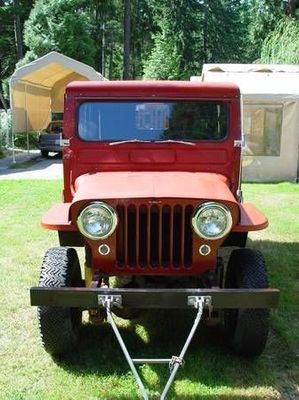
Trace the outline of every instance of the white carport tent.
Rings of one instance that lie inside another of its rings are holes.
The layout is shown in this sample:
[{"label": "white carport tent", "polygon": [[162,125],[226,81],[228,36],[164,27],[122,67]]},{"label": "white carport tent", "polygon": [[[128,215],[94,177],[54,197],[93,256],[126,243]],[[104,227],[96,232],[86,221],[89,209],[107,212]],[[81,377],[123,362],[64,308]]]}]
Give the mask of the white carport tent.
[{"label": "white carport tent", "polygon": [[92,67],[61,54],[54,51],[16,70],[12,76],[10,84],[11,94],[12,126],[13,133],[18,132],[26,132],[34,130],[39,130],[46,127],[50,120],[52,112],[63,113],[64,88],[70,82],[76,80],[104,80],[103,76],[95,71]]},{"label": "white carport tent", "polygon": [[[273,155],[243,155],[243,179],[253,181],[296,180],[298,171],[299,118],[299,65],[232,64],[205,64],[203,67],[202,76],[191,78],[206,81],[233,82],[239,86],[242,94],[244,115],[254,108],[258,110],[258,106],[270,109],[281,107],[282,113],[280,148],[279,154]],[[250,124],[258,125],[260,116],[257,111]],[[246,126],[243,126],[246,134]]]}]

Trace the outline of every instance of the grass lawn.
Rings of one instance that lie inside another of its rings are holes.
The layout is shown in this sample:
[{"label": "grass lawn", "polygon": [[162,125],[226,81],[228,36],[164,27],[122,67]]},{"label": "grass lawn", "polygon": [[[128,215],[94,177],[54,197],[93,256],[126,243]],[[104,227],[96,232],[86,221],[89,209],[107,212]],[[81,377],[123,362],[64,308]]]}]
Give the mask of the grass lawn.
[{"label": "grass lawn", "polygon": [[[83,328],[83,339],[79,352],[70,355],[68,360],[55,363],[42,348],[39,339],[36,315],[36,309],[29,306],[29,288],[37,283],[42,257],[47,248],[57,245],[56,233],[43,230],[38,226],[41,215],[50,205],[61,198],[61,183],[57,181],[23,181],[0,181],[0,235],[1,239],[0,256],[0,399],[11,400],[54,400],[138,399],[138,392],[116,340],[107,324],[97,327],[86,324]],[[240,359],[229,353],[216,332],[201,328],[194,339],[186,357],[186,365],[179,372],[168,399],[192,400],[233,399],[298,399],[299,371],[299,185],[287,183],[273,184],[247,184],[243,186],[246,200],[255,203],[270,218],[270,228],[250,235],[250,245],[263,251],[269,271],[271,286],[281,288],[280,306],[272,314],[272,328],[267,347],[262,356],[255,360]],[[121,329],[132,354],[138,357],[167,357],[178,353],[191,323],[190,314],[155,312],[144,318],[144,325],[122,322]],[[167,366],[140,366],[143,379],[150,388],[150,398],[155,400],[168,376]]]}]

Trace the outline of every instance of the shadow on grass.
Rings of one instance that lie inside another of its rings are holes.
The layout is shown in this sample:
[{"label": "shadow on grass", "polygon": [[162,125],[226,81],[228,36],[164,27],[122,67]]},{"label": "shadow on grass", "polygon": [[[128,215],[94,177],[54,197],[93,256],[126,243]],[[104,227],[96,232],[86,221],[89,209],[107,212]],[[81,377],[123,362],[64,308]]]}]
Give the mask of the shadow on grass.
[{"label": "shadow on grass", "polygon": [[[222,387],[239,388],[246,389],[258,386],[273,387],[280,393],[282,399],[293,398],[287,396],[287,393],[295,393],[295,384],[281,380],[280,373],[291,367],[293,360],[286,346],[282,346],[276,338],[271,335],[266,352],[259,358],[252,360],[239,358],[230,353],[223,340],[219,330],[201,326],[195,336],[185,357],[186,363],[176,376],[178,380],[182,379],[209,388],[216,389]],[[148,343],[144,342],[136,331],[139,326],[132,323],[129,327],[119,329],[132,357],[145,358],[169,358],[173,355],[178,355],[185,341],[193,320],[192,313],[161,311],[147,312],[141,322],[149,335]],[[79,347],[79,351],[69,356],[63,361],[58,362],[61,367],[73,374],[84,375],[97,374],[99,378],[111,375],[124,375],[130,370],[110,326],[106,323],[101,326],[84,325],[82,329],[82,340]],[[143,371],[139,368],[143,381],[149,393],[161,391],[169,376],[168,365],[152,365],[148,367],[159,377],[154,386],[144,376]],[[206,399],[265,399],[265,394],[260,396],[238,392],[235,397],[233,393],[228,395],[202,394],[187,395],[178,397],[185,400]],[[173,385],[167,398],[178,399]],[[157,398],[154,394],[151,399]],[[120,397],[125,400],[130,398]]]},{"label": "shadow on grass", "polygon": [[[296,382],[298,375],[297,358],[285,339],[284,332],[290,327],[283,323],[281,329],[271,331],[266,349],[262,356],[255,359],[248,359],[240,358],[232,354],[224,342],[220,329],[206,327],[202,323],[193,339],[185,358],[186,362],[184,368],[180,369],[177,375],[177,381],[184,380],[184,385],[200,385],[204,394],[196,394],[199,390],[193,390],[194,394],[177,396],[174,384],[169,393],[168,399],[194,400],[199,399],[255,399],[276,398],[274,391],[272,398],[259,391],[245,393],[246,389],[255,388],[275,388],[280,399],[295,399],[297,391]],[[169,358],[173,355],[179,354],[192,325],[195,314],[194,310],[157,310],[144,313],[141,319],[131,323],[126,327],[120,327],[121,334],[132,357],[139,358]],[[82,329],[82,340],[77,351],[63,361],[58,362],[61,367],[73,374],[84,375],[97,374],[99,378],[111,375],[124,375],[130,370],[109,324],[106,323],[100,326],[84,325]],[[274,281],[281,277],[281,269],[285,266],[277,263],[276,254],[287,255],[285,269],[290,272],[289,280],[282,279],[280,289],[285,291],[293,278],[291,273],[296,274],[296,270],[292,271],[293,264],[296,264],[296,255],[290,260],[291,255],[299,254],[298,243],[281,243],[259,242],[255,246],[263,251]],[[159,377],[154,385],[147,377],[142,368],[138,368],[145,384],[149,391],[151,400],[158,397],[152,393],[162,390],[169,376],[168,365],[151,365],[147,367]],[[294,312],[285,308],[288,301],[287,296],[282,302],[280,313]],[[222,394],[217,394],[223,388],[239,389],[236,393]],[[120,397],[125,400],[130,398]],[[292,296],[292,292],[287,295]]]}]

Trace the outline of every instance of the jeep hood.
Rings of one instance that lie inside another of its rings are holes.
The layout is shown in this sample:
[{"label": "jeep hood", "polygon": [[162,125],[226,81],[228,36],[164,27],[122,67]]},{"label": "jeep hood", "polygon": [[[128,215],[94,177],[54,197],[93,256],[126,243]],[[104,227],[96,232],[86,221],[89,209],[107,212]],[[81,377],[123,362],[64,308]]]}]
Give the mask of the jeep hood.
[{"label": "jeep hood", "polygon": [[227,178],[222,175],[211,173],[173,172],[98,172],[91,174],[86,174],[79,177],[75,180],[73,202],[88,200],[96,200],[150,198],[180,198],[199,199],[220,201],[237,202],[229,188],[229,182]]}]

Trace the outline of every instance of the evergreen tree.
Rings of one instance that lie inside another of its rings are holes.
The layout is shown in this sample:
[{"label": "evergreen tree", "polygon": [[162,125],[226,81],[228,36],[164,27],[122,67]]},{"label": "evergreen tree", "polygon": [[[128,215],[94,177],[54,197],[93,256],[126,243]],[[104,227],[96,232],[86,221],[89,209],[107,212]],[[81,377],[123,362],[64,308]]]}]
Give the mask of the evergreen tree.
[{"label": "evergreen tree", "polygon": [[168,79],[187,79],[193,74],[199,75],[203,62],[234,62],[243,61],[246,47],[247,30],[242,22],[241,13],[244,9],[240,0],[202,0],[198,1],[189,0],[187,6],[184,0],[171,1],[167,0],[163,2],[156,0],[149,1],[154,9],[158,30],[154,37],[154,46],[149,58],[145,63],[145,78]]},{"label": "evergreen tree", "polygon": [[147,60],[151,52],[154,42],[152,36],[156,33],[157,27],[154,20],[153,11],[147,0],[131,0],[131,71],[130,71],[132,79],[141,79],[143,75],[143,68],[144,60]]},{"label": "evergreen tree", "polygon": [[122,5],[122,1],[120,0],[101,1],[95,0],[85,0],[86,11],[90,17],[91,29],[91,36],[95,43],[94,67],[98,70],[106,77],[110,79],[120,79],[122,75],[121,44],[122,46],[122,22],[120,18]]},{"label": "evergreen tree", "polygon": [[244,22],[248,27],[248,41],[246,49],[246,55],[249,62],[257,62],[260,57],[263,42],[270,32],[274,30],[278,21],[281,19],[285,11],[285,4],[284,0],[248,0],[243,3],[244,10],[243,19],[244,17]]},{"label": "evergreen tree", "polygon": [[194,68],[194,63],[199,64],[194,56],[194,52],[196,48],[197,22],[196,16],[199,10],[199,3],[195,0],[190,0],[187,7],[185,0],[166,0],[162,2],[157,0],[152,0],[148,2],[152,9],[157,27],[157,31],[154,37],[154,45],[151,53],[148,59],[144,63],[144,75],[146,79],[152,78],[157,79],[177,79],[187,77]]},{"label": "evergreen tree", "polygon": [[[22,57],[24,44],[22,40],[23,25],[29,14],[32,4],[32,0],[0,0],[0,90],[5,79],[9,77],[14,71],[16,62]],[[8,101],[6,86],[6,84],[3,92]]]},{"label": "evergreen tree", "polygon": [[27,55],[24,61],[28,62],[28,59],[41,56],[51,51],[55,50],[80,61],[93,65],[96,45],[91,35],[91,26],[90,17],[87,12],[81,1],[77,0],[37,0],[25,25],[25,33],[24,37],[26,46],[31,50]]},{"label": "evergreen tree", "polygon": [[[93,66],[109,79],[122,79],[124,70],[123,56],[124,52],[124,4],[130,4],[130,28],[126,37],[130,45],[126,59],[131,59],[126,72],[132,79],[189,79],[191,75],[199,75],[203,63],[255,62],[260,58],[262,48],[262,60],[285,60],[282,62],[293,62],[297,53],[297,22],[291,20],[298,17],[299,0],[132,0],[111,0],[107,1],[91,0],[35,0],[0,0],[0,80],[9,77],[13,71],[16,63],[25,49],[26,54],[18,65],[23,65],[50,51],[55,50]],[[20,38],[24,32],[24,44]],[[25,27],[23,32],[24,21],[28,18]],[[283,54],[288,48],[288,56]],[[286,14],[289,18],[281,20]]]},{"label": "evergreen tree", "polygon": [[242,18],[243,6],[242,2],[238,0],[202,0],[201,15],[200,19],[202,27],[202,48],[201,52],[203,59],[202,61],[206,63],[227,63],[246,62],[246,58],[247,32],[247,28]]}]

